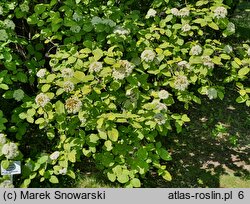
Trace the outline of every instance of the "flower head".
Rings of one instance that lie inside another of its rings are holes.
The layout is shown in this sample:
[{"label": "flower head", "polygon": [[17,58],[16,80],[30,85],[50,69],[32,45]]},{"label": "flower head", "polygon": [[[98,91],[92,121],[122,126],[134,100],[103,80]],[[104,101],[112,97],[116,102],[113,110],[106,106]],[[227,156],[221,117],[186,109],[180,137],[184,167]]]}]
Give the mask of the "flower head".
[{"label": "flower head", "polygon": [[186,25],[183,25],[181,29],[183,32],[187,32],[191,30],[191,26],[188,24],[184,24]]},{"label": "flower head", "polygon": [[2,150],[2,154],[4,154],[7,159],[14,159],[19,154],[17,145],[15,143],[9,142],[11,143],[7,143],[3,145]]},{"label": "flower head", "polygon": [[225,18],[227,15],[227,9],[223,7],[217,7],[214,11],[214,17],[219,18]]},{"label": "flower head", "polygon": [[119,63],[119,67],[113,69],[112,75],[115,80],[121,80],[130,75],[131,74],[134,67],[134,65],[128,61],[126,60],[120,60]]},{"label": "flower head", "polygon": [[150,8],[147,13],[146,16],[146,18],[155,17],[157,12],[153,9]]},{"label": "flower head", "polygon": [[81,29],[81,27],[77,25],[73,25],[75,26],[71,26],[70,29],[71,31],[75,33],[79,33]]},{"label": "flower head", "polygon": [[24,98],[24,91],[22,89],[18,89],[13,92],[13,97],[15,100],[20,101]]},{"label": "flower head", "polygon": [[77,12],[74,12],[73,17],[72,15],[73,20],[78,21],[79,21],[84,17]]},{"label": "flower head", "polygon": [[179,10],[178,15],[178,16],[183,17],[189,16],[190,12],[188,8],[183,8]]},{"label": "flower head", "polygon": [[231,33],[235,33],[235,24],[231,22],[229,22],[227,26],[226,30]]},{"label": "flower head", "polygon": [[102,19],[100,17],[96,16],[94,16],[91,21],[92,25],[102,24],[100,23],[102,23]]},{"label": "flower head", "polygon": [[213,63],[211,58],[209,57],[211,56],[202,56],[203,64],[204,65],[210,68],[214,68],[214,63]]},{"label": "flower head", "polygon": [[200,55],[202,51],[202,49],[200,45],[196,45],[192,47],[190,51],[190,54],[193,55]]},{"label": "flower head", "polygon": [[64,81],[63,88],[65,92],[70,92],[74,90],[74,84],[70,81],[66,81],[65,83]]},{"label": "flower head", "polygon": [[1,183],[0,184],[0,188],[14,188],[14,186],[10,180],[5,180]]},{"label": "flower head", "polygon": [[40,69],[36,74],[36,75],[38,78],[42,78],[45,77],[46,73],[46,69]]},{"label": "flower head", "polygon": [[248,48],[247,53],[249,57],[250,55],[250,48]]},{"label": "flower head", "polygon": [[101,71],[103,67],[102,62],[94,62],[90,64],[89,69],[90,72],[100,72]]},{"label": "flower head", "polygon": [[82,103],[78,97],[74,96],[66,100],[65,106],[67,111],[69,112],[67,113],[72,113],[74,114],[80,111],[82,104]]},{"label": "flower head", "polygon": [[24,2],[26,3],[24,3],[19,6],[22,12],[29,12],[29,8],[28,3]]},{"label": "flower head", "polygon": [[50,159],[53,160],[59,159],[57,158],[60,156],[60,152],[58,151],[53,152],[50,156]]},{"label": "flower head", "polygon": [[233,49],[230,45],[226,45],[223,50],[227,53],[231,53],[233,50]]},{"label": "flower head", "polygon": [[42,93],[41,93],[37,95],[35,99],[37,105],[42,107],[46,107],[45,106],[50,100],[50,99],[46,94]]},{"label": "flower head", "polygon": [[166,99],[170,96],[169,95],[168,91],[164,90],[162,90],[158,92],[158,97],[161,99]]},{"label": "flower head", "polygon": [[141,54],[141,59],[146,62],[149,62],[153,61],[156,56],[155,52],[151,50],[144,50]]},{"label": "flower head", "polygon": [[64,175],[66,175],[67,172],[67,168],[63,168],[59,170],[59,174]]},{"label": "flower head", "polygon": [[179,10],[177,8],[173,8],[172,7],[171,12],[174,16],[178,16],[179,14]]},{"label": "flower head", "polygon": [[115,34],[124,35],[128,35],[130,33],[129,30],[122,28],[124,27],[119,26],[115,27],[115,28],[113,32]]},{"label": "flower head", "polygon": [[206,91],[208,92],[206,93],[208,97],[210,100],[213,99],[217,98],[217,90],[214,88],[210,88]]},{"label": "flower head", "polygon": [[0,15],[3,15],[3,8],[4,7],[0,6]]},{"label": "flower head", "polygon": [[5,135],[1,133],[0,134],[0,144],[5,144],[7,140],[6,139],[6,135]]},{"label": "flower head", "polygon": [[183,75],[178,75],[175,80],[174,83],[174,88],[178,90],[183,91],[186,89],[187,89],[187,88],[189,84],[187,77]]},{"label": "flower head", "polygon": [[154,117],[155,122],[159,125],[162,125],[166,123],[166,120],[163,114],[161,113],[157,113]]},{"label": "flower head", "polygon": [[184,68],[190,68],[190,64],[186,61],[180,61],[180,63],[179,61],[177,65],[181,68],[183,69]]},{"label": "flower head", "polygon": [[15,25],[13,21],[9,19],[5,19],[4,22],[5,27],[8,28],[12,29],[13,31],[15,29]]},{"label": "flower head", "polygon": [[3,29],[1,29],[0,32],[0,41],[7,41],[8,37],[8,36],[7,32]]},{"label": "flower head", "polygon": [[70,78],[74,76],[74,71],[72,69],[68,68],[64,68],[61,72],[63,77],[66,78]]}]

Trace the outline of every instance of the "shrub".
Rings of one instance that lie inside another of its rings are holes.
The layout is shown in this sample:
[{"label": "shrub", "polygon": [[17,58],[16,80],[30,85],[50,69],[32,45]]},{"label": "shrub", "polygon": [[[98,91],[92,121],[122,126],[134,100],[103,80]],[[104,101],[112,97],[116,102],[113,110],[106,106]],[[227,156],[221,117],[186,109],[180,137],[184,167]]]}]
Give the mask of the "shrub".
[{"label": "shrub", "polygon": [[250,47],[246,44],[236,47],[228,43],[235,31],[235,25],[227,18],[229,6],[225,5],[222,0],[178,1],[161,0],[147,1],[108,1],[82,0],[48,1],[13,0],[6,3],[0,3],[0,65],[1,110],[0,129],[1,133],[0,154],[3,166],[7,168],[12,160],[21,160],[23,170],[18,186],[27,187],[32,183],[34,187],[43,181],[47,187],[50,183],[57,183],[65,175],[75,178],[75,162],[81,162],[84,157],[91,157],[95,162],[97,167],[113,182],[117,181],[128,187],[141,187],[141,181],[151,170],[155,171],[167,181],[172,181],[167,166],[167,161],[172,160],[171,155],[160,141],[174,131],[181,132],[183,124],[190,121],[184,110],[194,103],[201,103],[200,95],[207,95],[209,99],[224,98],[226,83],[236,82],[240,95],[236,102],[245,102],[250,107],[249,90],[244,84],[248,84]]}]

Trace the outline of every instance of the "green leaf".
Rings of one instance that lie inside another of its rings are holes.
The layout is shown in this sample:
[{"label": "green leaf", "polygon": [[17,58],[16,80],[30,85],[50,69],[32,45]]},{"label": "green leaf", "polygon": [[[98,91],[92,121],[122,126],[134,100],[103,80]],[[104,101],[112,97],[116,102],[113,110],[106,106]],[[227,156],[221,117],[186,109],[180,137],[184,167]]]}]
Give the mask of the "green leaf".
[{"label": "green leaf", "polygon": [[163,179],[165,179],[167,181],[171,181],[172,179],[172,177],[170,173],[169,173],[166,169],[162,175]]},{"label": "green leaf", "polygon": [[122,173],[122,174],[117,176],[117,180],[121,183],[125,183],[129,181],[129,176],[126,174]]},{"label": "green leaf", "polygon": [[107,151],[111,151],[113,149],[112,142],[110,140],[106,140],[108,141],[105,141],[104,146],[106,147]]},{"label": "green leaf", "polygon": [[34,11],[38,14],[42,14],[46,9],[46,5],[44,4],[36,4],[35,8],[34,6]]},{"label": "green leaf", "polygon": [[0,84],[0,89],[7,90],[9,89],[8,85],[4,84]]},{"label": "green leaf", "polygon": [[219,30],[219,28],[217,24],[213,22],[209,22],[211,23],[208,23],[208,26],[215,30]]},{"label": "green leaf", "polygon": [[119,134],[117,129],[113,128],[110,130],[108,130],[108,136],[110,140],[115,142],[116,140],[117,142],[118,138]]},{"label": "green leaf", "polygon": [[76,161],[76,152],[74,150],[69,153],[68,154],[68,158],[70,162],[75,163]]},{"label": "green leaf", "polygon": [[103,59],[105,60],[104,61],[106,64],[113,65],[116,63],[116,60],[112,58],[107,57]]},{"label": "green leaf", "polygon": [[164,160],[167,161],[171,161],[172,159],[172,158],[168,152],[168,151],[162,148],[161,147],[158,151],[159,156]]},{"label": "green leaf", "polygon": [[11,163],[7,160],[3,160],[1,163],[1,165],[3,168],[4,169],[8,169],[8,168],[10,164]]},{"label": "green leaf", "polygon": [[243,68],[242,68],[238,71],[238,75],[241,77],[247,75],[249,73],[250,69],[250,68],[246,67]]},{"label": "green leaf", "polygon": [[47,161],[49,157],[46,155],[41,157],[40,157],[37,162],[38,164],[42,164],[46,162],[47,162]]},{"label": "green leaf", "polygon": [[67,173],[67,175],[73,179],[77,178],[76,177],[75,174],[72,170],[68,170]]},{"label": "green leaf", "polygon": [[55,104],[55,109],[57,114],[64,114],[65,112],[64,104],[60,101],[57,101]]},{"label": "green leaf", "polygon": [[35,122],[35,124],[41,124],[45,122],[45,119],[43,118],[38,118]]},{"label": "green leaf", "polygon": [[100,139],[99,138],[97,134],[91,134],[89,137],[91,143],[98,143],[96,142]]},{"label": "green leaf", "polygon": [[58,183],[59,183],[59,181],[57,177],[53,175],[52,175],[49,180],[50,182],[55,184]]},{"label": "green leaf", "polygon": [[94,58],[97,62],[101,57],[102,59],[103,53],[104,52],[100,49],[94,49],[96,50],[92,50],[94,51],[92,52],[94,56]]},{"label": "green leaf", "polygon": [[141,187],[141,183],[139,179],[137,178],[133,178],[130,182],[133,186],[134,187],[139,188],[137,187]]},{"label": "green leaf", "polygon": [[74,73],[74,77],[80,81],[82,81],[82,80],[85,76],[85,74],[84,73],[80,71],[77,71]]},{"label": "green leaf", "polygon": [[190,118],[189,118],[186,114],[182,115],[182,119],[181,117],[182,121],[186,122],[190,122]]},{"label": "green leaf", "polygon": [[114,182],[116,179],[116,175],[112,173],[110,173],[108,171],[107,175],[108,179],[112,182]]}]

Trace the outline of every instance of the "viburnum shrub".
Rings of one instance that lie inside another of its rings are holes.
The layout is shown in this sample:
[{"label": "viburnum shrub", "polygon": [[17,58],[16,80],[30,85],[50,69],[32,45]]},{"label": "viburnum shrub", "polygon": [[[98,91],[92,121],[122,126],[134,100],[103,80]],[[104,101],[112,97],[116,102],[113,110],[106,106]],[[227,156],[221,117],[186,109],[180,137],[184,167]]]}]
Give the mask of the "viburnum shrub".
[{"label": "viburnum shrub", "polygon": [[[84,157],[91,157],[97,166],[110,181],[123,183],[125,187],[141,187],[141,178],[147,177],[148,172],[155,171],[167,181],[172,179],[167,166],[167,161],[172,160],[171,155],[161,141],[174,131],[181,132],[183,124],[191,120],[185,112],[193,103],[201,103],[200,96],[205,94],[209,99],[224,98],[226,83],[235,83],[240,95],[236,102],[244,102],[250,107],[249,67],[250,61],[250,47],[246,44],[236,46],[230,43],[236,27],[228,18],[230,1],[215,0],[183,1],[156,0],[152,1],[116,0],[102,1],[98,0],[44,0],[12,0],[6,1],[0,0],[0,78],[1,108],[0,115],[0,156],[3,168],[7,168],[12,161],[20,160],[22,164],[22,175],[15,181],[16,186],[25,187],[50,186],[49,183],[58,183],[63,176],[69,176],[74,179],[77,169],[75,162],[84,166]],[[2,177],[3,185],[10,186],[6,177]]]}]

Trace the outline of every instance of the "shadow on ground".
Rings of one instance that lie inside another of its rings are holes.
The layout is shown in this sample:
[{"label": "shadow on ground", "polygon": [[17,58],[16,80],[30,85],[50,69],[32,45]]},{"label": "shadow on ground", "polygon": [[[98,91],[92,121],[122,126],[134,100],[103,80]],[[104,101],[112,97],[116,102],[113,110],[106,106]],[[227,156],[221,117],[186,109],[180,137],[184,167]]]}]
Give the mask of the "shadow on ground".
[{"label": "shadow on ground", "polygon": [[[212,101],[204,99],[201,106],[197,106],[189,110],[189,115],[192,121],[186,127],[181,134],[174,134],[169,137],[166,142],[166,146],[172,145],[173,151],[172,156],[174,160],[166,165],[173,177],[172,181],[167,183],[161,180],[153,179],[154,182],[147,182],[145,187],[250,187],[250,163],[249,159],[250,151],[250,108],[245,106],[245,104],[237,104],[234,100],[235,96],[230,96],[222,101]],[[152,179],[146,179],[149,181]]]}]

